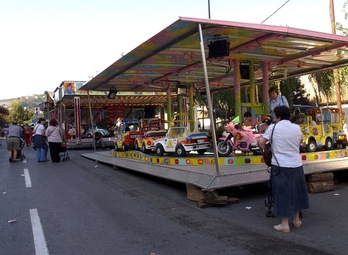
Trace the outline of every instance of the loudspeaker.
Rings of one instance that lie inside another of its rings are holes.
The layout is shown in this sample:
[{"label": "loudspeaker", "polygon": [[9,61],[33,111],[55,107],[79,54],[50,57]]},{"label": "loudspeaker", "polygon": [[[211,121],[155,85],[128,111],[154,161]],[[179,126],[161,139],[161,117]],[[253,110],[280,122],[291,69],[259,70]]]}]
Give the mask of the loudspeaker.
[{"label": "loudspeaker", "polygon": [[240,65],[240,73],[241,79],[250,79],[250,64],[247,62],[241,62]]},{"label": "loudspeaker", "polygon": [[218,57],[229,56],[229,46],[230,44],[228,40],[227,39],[224,39],[220,40],[210,41],[209,46],[208,44],[209,52],[209,58],[214,58]]}]

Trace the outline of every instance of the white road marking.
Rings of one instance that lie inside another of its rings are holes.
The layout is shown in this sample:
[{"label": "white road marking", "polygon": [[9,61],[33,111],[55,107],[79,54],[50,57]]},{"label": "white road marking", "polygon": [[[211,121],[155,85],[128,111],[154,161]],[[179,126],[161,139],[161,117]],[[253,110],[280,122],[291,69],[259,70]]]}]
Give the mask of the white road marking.
[{"label": "white road marking", "polygon": [[30,213],[32,228],[34,240],[35,250],[35,254],[38,255],[49,255],[49,253],[46,242],[44,234],[38,213],[37,209],[29,209]]},{"label": "white road marking", "polygon": [[31,181],[28,169],[26,168],[24,168],[24,174],[26,187],[28,188],[32,187]]}]

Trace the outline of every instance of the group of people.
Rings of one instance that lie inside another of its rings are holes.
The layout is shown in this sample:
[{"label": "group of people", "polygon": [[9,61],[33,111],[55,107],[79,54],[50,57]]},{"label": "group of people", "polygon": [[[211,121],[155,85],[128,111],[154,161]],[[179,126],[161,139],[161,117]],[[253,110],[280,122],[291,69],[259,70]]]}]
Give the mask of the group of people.
[{"label": "group of people", "polygon": [[49,125],[46,129],[45,125],[45,119],[41,117],[36,125],[35,124],[33,138],[34,148],[36,151],[36,158],[38,162],[47,162],[47,152],[49,148],[51,157],[52,163],[59,163],[60,159],[59,152],[60,154],[61,147],[63,140],[63,135],[61,130],[56,119],[52,119],[49,121]]},{"label": "group of people", "polygon": [[[36,158],[38,162],[48,162],[47,155],[49,149],[52,162],[56,163],[60,162],[60,158],[59,154],[63,140],[63,135],[61,130],[56,119],[52,119],[49,121],[49,125],[47,128],[45,125],[46,120],[40,117],[32,132],[30,141],[25,141],[26,145],[30,145],[32,140],[33,144],[33,147],[36,151]],[[21,140],[24,136],[25,131],[18,124],[15,119],[9,127],[6,135],[6,139],[7,147],[9,158],[9,162],[17,163],[17,155],[21,148]]]},{"label": "group of people", "polygon": [[[268,111],[274,123],[276,119],[274,109],[279,106],[285,106],[289,107],[289,104],[285,96],[282,96],[279,92],[278,88],[274,87],[272,87],[268,90],[269,96],[270,98]],[[254,129],[257,127],[258,123],[257,119],[256,119],[252,117],[252,113],[250,111],[246,111],[243,116],[244,118],[243,126]]]},{"label": "group of people", "polygon": [[[272,149],[272,158],[271,175],[272,191],[274,202],[274,210],[275,214],[281,217],[281,223],[274,226],[274,230],[286,233],[290,232],[290,226],[289,222],[291,218],[293,227],[297,228],[301,227],[302,223],[300,216],[300,212],[305,209],[309,208],[309,201],[306,184],[302,161],[299,151],[300,144],[302,137],[302,133],[299,126],[290,121],[290,111],[288,103],[285,97],[280,95],[276,88],[269,89],[270,101],[269,110],[273,117],[274,123],[270,125],[260,140],[260,147],[264,148],[265,144],[270,142]],[[59,154],[63,135],[56,119],[51,119],[47,128],[45,126],[45,119],[40,118],[33,131],[33,142],[36,153],[36,158],[38,162],[47,162],[47,151],[49,147],[51,158],[53,163],[60,161]],[[20,149],[19,139],[22,135],[22,131],[16,120],[12,124],[8,129],[7,142],[10,162],[16,162],[17,150]],[[252,126],[256,125],[257,121],[252,119],[251,113],[249,111],[244,115],[247,125]],[[116,125],[121,125],[121,120],[119,120]]]}]

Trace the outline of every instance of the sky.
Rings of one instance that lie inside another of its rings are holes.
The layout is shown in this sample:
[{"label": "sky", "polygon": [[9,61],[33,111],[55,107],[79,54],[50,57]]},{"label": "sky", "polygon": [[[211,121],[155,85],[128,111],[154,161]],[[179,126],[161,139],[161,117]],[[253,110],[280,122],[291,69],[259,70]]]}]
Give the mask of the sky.
[{"label": "sky", "polygon": [[[209,18],[208,3],[210,3],[210,19],[224,20],[259,24],[267,19],[263,24],[285,26],[323,32],[331,33],[331,28],[329,6],[329,0],[187,0],[29,0],[0,0],[0,99],[8,99],[54,91],[64,80],[79,81],[88,81],[120,58],[174,22],[180,17]],[[348,0],[334,0],[336,21],[348,27],[344,14],[343,4]]]}]

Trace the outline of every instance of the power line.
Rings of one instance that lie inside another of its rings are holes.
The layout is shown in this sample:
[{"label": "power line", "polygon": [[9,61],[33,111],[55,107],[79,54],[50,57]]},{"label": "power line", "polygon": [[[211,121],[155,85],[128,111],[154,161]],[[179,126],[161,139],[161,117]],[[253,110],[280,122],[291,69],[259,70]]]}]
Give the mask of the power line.
[{"label": "power line", "polygon": [[260,23],[262,24],[275,14],[277,12],[284,6],[286,5],[284,4],[286,4],[291,0],[288,0],[274,12],[263,21]]}]

